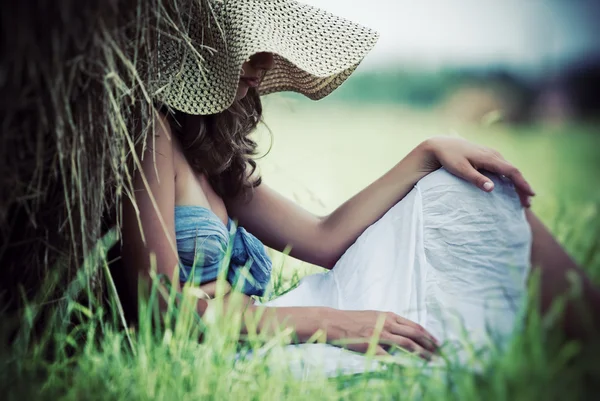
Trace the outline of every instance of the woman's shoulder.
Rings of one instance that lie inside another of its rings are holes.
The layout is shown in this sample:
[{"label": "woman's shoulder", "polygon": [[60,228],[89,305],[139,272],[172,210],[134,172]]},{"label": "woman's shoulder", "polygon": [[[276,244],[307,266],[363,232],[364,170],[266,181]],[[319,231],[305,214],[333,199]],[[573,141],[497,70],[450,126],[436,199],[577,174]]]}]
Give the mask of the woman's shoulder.
[{"label": "woman's shoulder", "polygon": [[146,144],[145,144],[147,148],[152,148],[156,147],[158,151],[159,150],[172,150],[174,141],[173,132],[169,120],[167,116],[161,112],[157,112],[153,124],[152,135],[148,135],[146,139]]},{"label": "woman's shoulder", "polygon": [[149,128],[148,132],[139,139],[136,145],[136,153],[140,156],[142,161],[149,156],[154,160],[157,159],[163,159],[171,160],[173,157],[173,135],[167,117],[159,111],[154,118]]},{"label": "woman's shoulder", "polygon": [[166,152],[168,150],[175,163],[179,161],[184,157],[182,148],[176,132],[172,126],[172,122],[168,115],[162,111],[158,111],[156,119],[154,132],[156,137],[162,137],[161,144]]},{"label": "woman's shoulder", "polygon": [[176,174],[176,158],[173,133],[167,117],[158,111],[155,116],[149,131],[136,145],[136,152],[140,163],[136,162],[146,175],[147,179],[160,176],[164,179],[171,176],[174,178]]},{"label": "woman's shoulder", "polygon": [[176,172],[180,164],[185,160],[181,146],[168,115],[161,111],[158,111],[153,124],[152,135],[147,135],[144,142],[145,153],[150,152],[153,159],[159,159],[168,160],[173,166]]}]

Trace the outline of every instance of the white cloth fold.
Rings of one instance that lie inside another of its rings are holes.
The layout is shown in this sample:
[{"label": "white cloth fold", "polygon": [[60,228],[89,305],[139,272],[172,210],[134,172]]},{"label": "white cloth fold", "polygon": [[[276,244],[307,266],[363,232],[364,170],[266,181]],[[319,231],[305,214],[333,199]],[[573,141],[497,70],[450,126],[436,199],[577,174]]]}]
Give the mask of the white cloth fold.
[{"label": "white cloth fold", "polygon": [[[502,346],[507,343],[518,324],[526,298],[526,279],[529,273],[531,233],[518,197],[511,183],[505,178],[489,174],[495,185],[494,191],[487,193],[441,168],[421,180],[410,193],[365,231],[340,259],[331,271],[304,277],[297,288],[265,304],[269,306],[323,306],[346,310],[367,310],[390,311],[421,324],[442,342],[456,344],[457,352],[465,351],[461,358],[467,363],[467,344],[477,349],[487,347],[491,343]],[[356,373],[368,369],[363,356],[334,346],[319,344],[300,344],[286,347],[292,369],[302,378],[315,371],[329,375]]]}]

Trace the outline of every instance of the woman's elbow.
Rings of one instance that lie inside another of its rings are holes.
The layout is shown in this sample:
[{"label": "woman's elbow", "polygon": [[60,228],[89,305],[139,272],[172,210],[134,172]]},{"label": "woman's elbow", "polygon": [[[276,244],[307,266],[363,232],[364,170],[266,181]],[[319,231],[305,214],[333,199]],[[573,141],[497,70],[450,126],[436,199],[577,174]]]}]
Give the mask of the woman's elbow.
[{"label": "woman's elbow", "polygon": [[324,240],[320,242],[319,246],[319,250],[317,253],[315,264],[326,269],[331,270],[336,264],[344,252],[346,248],[343,248],[341,244],[337,244],[332,240]]},{"label": "woman's elbow", "polygon": [[348,247],[347,245],[340,240],[340,235],[333,230],[329,229],[324,218],[322,218],[318,235],[315,235],[316,242],[314,248],[316,251],[314,256],[315,261],[312,263],[331,271]]},{"label": "woman's elbow", "polygon": [[337,261],[337,259],[330,257],[329,258],[325,257],[318,264],[319,266],[329,270],[333,269]]}]

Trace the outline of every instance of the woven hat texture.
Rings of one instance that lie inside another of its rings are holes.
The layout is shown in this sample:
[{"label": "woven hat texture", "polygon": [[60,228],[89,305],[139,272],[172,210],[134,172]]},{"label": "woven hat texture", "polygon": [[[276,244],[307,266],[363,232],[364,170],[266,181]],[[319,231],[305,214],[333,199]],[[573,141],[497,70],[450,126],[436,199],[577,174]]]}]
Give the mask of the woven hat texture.
[{"label": "woven hat texture", "polygon": [[261,95],[283,91],[295,91],[315,100],[323,98],[335,89],[351,74],[377,41],[378,35],[375,31],[317,8],[290,0],[187,0],[195,14],[191,18],[188,32],[189,43],[163,41],[159,46],[159,61],[163,75],[167,79],[157,95],[158,99],[175,109],[191,114],[214,114],[225,110],[233,103],[239,83],[241,66],[252,55],[262,52],[269,52],[274,54],[274,64],[261,81],[258,90]]}]

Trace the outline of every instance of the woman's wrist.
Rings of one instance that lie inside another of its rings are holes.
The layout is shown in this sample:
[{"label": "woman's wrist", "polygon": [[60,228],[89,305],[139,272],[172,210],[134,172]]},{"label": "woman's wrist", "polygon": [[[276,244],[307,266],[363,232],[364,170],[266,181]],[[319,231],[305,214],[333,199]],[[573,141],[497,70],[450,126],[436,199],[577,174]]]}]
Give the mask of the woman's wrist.
[{"label": "woman's wrist", "polygon": [[[299,316],[295,325],[296,334],[300,342],[305,342],[312,338],[318,341],[325,341],[335,335],[333,332],[335,326],[332,324],[335,318],[335,315],[338,310],[327,307],[313,307],[305,309],[306,314],[303,316]],[[318,337],[315,339],[315,335]]]},{"label": "woman's wrist", "polygon": [[437,158],[436,151],[435,138],[431,138],[423,141],[416,147],[414,151],[419,161],[418,171],[424,176],[440,168],[441,164]]},{"label": "woman's wrist", "polygon": [[324,307],[317,308],[315,315],[317,323],[316,330],[314,330],[313,335],[319,330],[323,339],[324,340],[336,338],[337,332],[336,334],[336,329],[337,325],[334,324],[336,315],[340,311],[337,309]]},{"label": "woman's wrist", "polygon": [[428,174],[440,167],[434,165],[436,160],[430,142],[426,140],[416,147],[393,168],[394,178],[393,182],[394,182],[400,185],[407,184],[411,187]]}]

